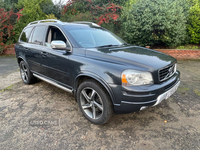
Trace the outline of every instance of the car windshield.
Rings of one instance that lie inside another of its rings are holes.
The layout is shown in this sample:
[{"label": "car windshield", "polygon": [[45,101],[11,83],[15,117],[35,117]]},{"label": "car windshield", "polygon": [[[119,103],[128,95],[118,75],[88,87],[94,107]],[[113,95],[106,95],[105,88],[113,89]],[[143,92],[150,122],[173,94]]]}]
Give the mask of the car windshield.
[{"label": "car windshield", "polygon": [[126,43],[114,34],[104,29],[100,28],[96,28],[88,26],[87,27],[85,26],[82,27],[80,26],[76,27],[67,27],[68,32],[69,32],[76,42],[80,44],[82,47],[86,48],[103,47],[118,46],[126,44]]}]

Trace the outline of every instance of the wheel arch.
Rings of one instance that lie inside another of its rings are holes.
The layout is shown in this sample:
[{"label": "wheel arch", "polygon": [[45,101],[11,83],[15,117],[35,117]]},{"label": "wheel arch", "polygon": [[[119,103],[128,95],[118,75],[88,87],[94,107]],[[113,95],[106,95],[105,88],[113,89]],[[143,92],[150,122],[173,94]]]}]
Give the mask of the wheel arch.
[{"label": "wheel arch", "polygon": [[19,65],[21,61],[23,61],[25,60],[20,57],[19,58],[18,56],[17,61]]},{"label": "wheel arch", "polygon": [[85,81],[90,79],[94,80],[104,87],[104,88],[107,92],[109,95],[112,101],[113,105],[115,104],[115,100],[114,95],[110,87],[109,86],[103,79],[96,75],[89,73],[91,74],[80,74],[76,77],[74,85],[74,94],[76,98],[76,93],[78,88],[81,83]]},{"label": "wheel arch", "polygon": [[27,64],[28,68],[30,69],[30,68],[27,62],[23,57],[19,56],[17,59],[18,65],[20,65],[20,62],[23,61]]}]

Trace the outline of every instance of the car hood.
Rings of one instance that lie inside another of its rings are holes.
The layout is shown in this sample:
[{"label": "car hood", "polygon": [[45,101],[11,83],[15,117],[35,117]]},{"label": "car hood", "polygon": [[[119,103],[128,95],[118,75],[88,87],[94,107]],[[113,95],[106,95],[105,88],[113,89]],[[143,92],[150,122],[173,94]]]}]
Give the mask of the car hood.
[{"label": "car hood", "polygon": [[105,61],[113,63],[115,63],[128,66],[139,67],[134,69],[140,69],[141,71],[141,67],[144,68],[148,68],[148,70],[155,70],[162,68],[175,62],[176,62],[176,59],[166,54],[153,50],[137,46],[129,46],[127,47],[122,47],[102,48],[97,48],[99,49],[94,48],[90,49],[86,49],[86,57]]}]

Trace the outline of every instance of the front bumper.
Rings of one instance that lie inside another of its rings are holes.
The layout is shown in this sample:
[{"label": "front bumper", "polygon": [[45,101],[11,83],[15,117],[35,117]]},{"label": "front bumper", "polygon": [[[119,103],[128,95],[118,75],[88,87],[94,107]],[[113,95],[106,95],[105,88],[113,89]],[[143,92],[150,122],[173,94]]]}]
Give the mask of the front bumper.
[{"label": "front bumper", "polygon": [[146,86],[128,87],[122,87],[124,86],[110,84],[110,86],[115,96],[115,100],[114,109],[116,113],[128,113],[142,110],[148,107],[154,106],[159,104],[162,100],[166,99],[174,93],[177,89],[180,83],[180,73],[178,70],[171,78],[166,81],[159,84],[150,85]]}]

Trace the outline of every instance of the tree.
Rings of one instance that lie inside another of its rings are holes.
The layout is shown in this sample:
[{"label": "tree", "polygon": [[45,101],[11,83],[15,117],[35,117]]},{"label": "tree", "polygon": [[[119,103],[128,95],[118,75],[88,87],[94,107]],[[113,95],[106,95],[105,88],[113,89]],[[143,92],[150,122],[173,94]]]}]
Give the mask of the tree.
[{"label": "tree", "polygon": [[93,0],[94,4],[97,5],[101,6],[102,5],[108,3],[112,3],[122,6],[128,1],[126,0]]},{"label": "tree", "polygon": [[[149,45],[149,46],[154,45],[157,43],[161,43],[167,46],[174,47],[179,45],[185,42],[187,38],[187,29],[186,25],[187,19],[184,13],[184,8],[180,4],[180,0],[138,0],[138,2],[132,6],[130,10],[125,9],[122,14],[121,19],[123,35],[124,39],[128,42],[133,44],[142,46]],[[183,1],[187,2],[184,0]]]},{"label": "tree", "polygon": [[0,8],[4,8],[5,11],[10,11],[11,9],[15,12],[19,11],[15,8],[15,4],[19,3],[18,2],[18,0],[0,0],[1,1],[0,4]]},{"label": "tree", "polygon": [[17,40],[21,32],[25,26],[29,23],[33,21],[44,19],[46,18],[46,16],[44,12],[43,12],[41,8],[41,4],[47,2],[45,1],[50,1],[48,0],[19,0],[18,4],[15,6],[19,9],[22,9],[21,14],[23,15],[16,24],[15,27],[14,31],[16,34],[14,38],[14,41],[18,41]]},{"label": "tree", "polygon": [[95,6],[95,1],[91,0],[84,1],[78,0],[75,0],[71,1],[65,5],[62,13],[63,15],[62,20],[65,21],[71,22],[72,21],[88,21],[95,22],[100,25],[114,32],[117,31],[119,25],[118,24],[118,19],[120,15],[122,8],[122,7],[116,4],[109,2],[111,3],[107,3],[100,5],[102,6],[96,5]]},{"label": "tree", "polygon": [[40,4],[42,5],[40,5],[43,12],[48,15],[50,14],[54,14],[57,19],[58,17],[58,20],[61,16],[61,11],[62,7],[61,9],[59,5],[54,5],[54,3],[50,0],[42,3]]}]

